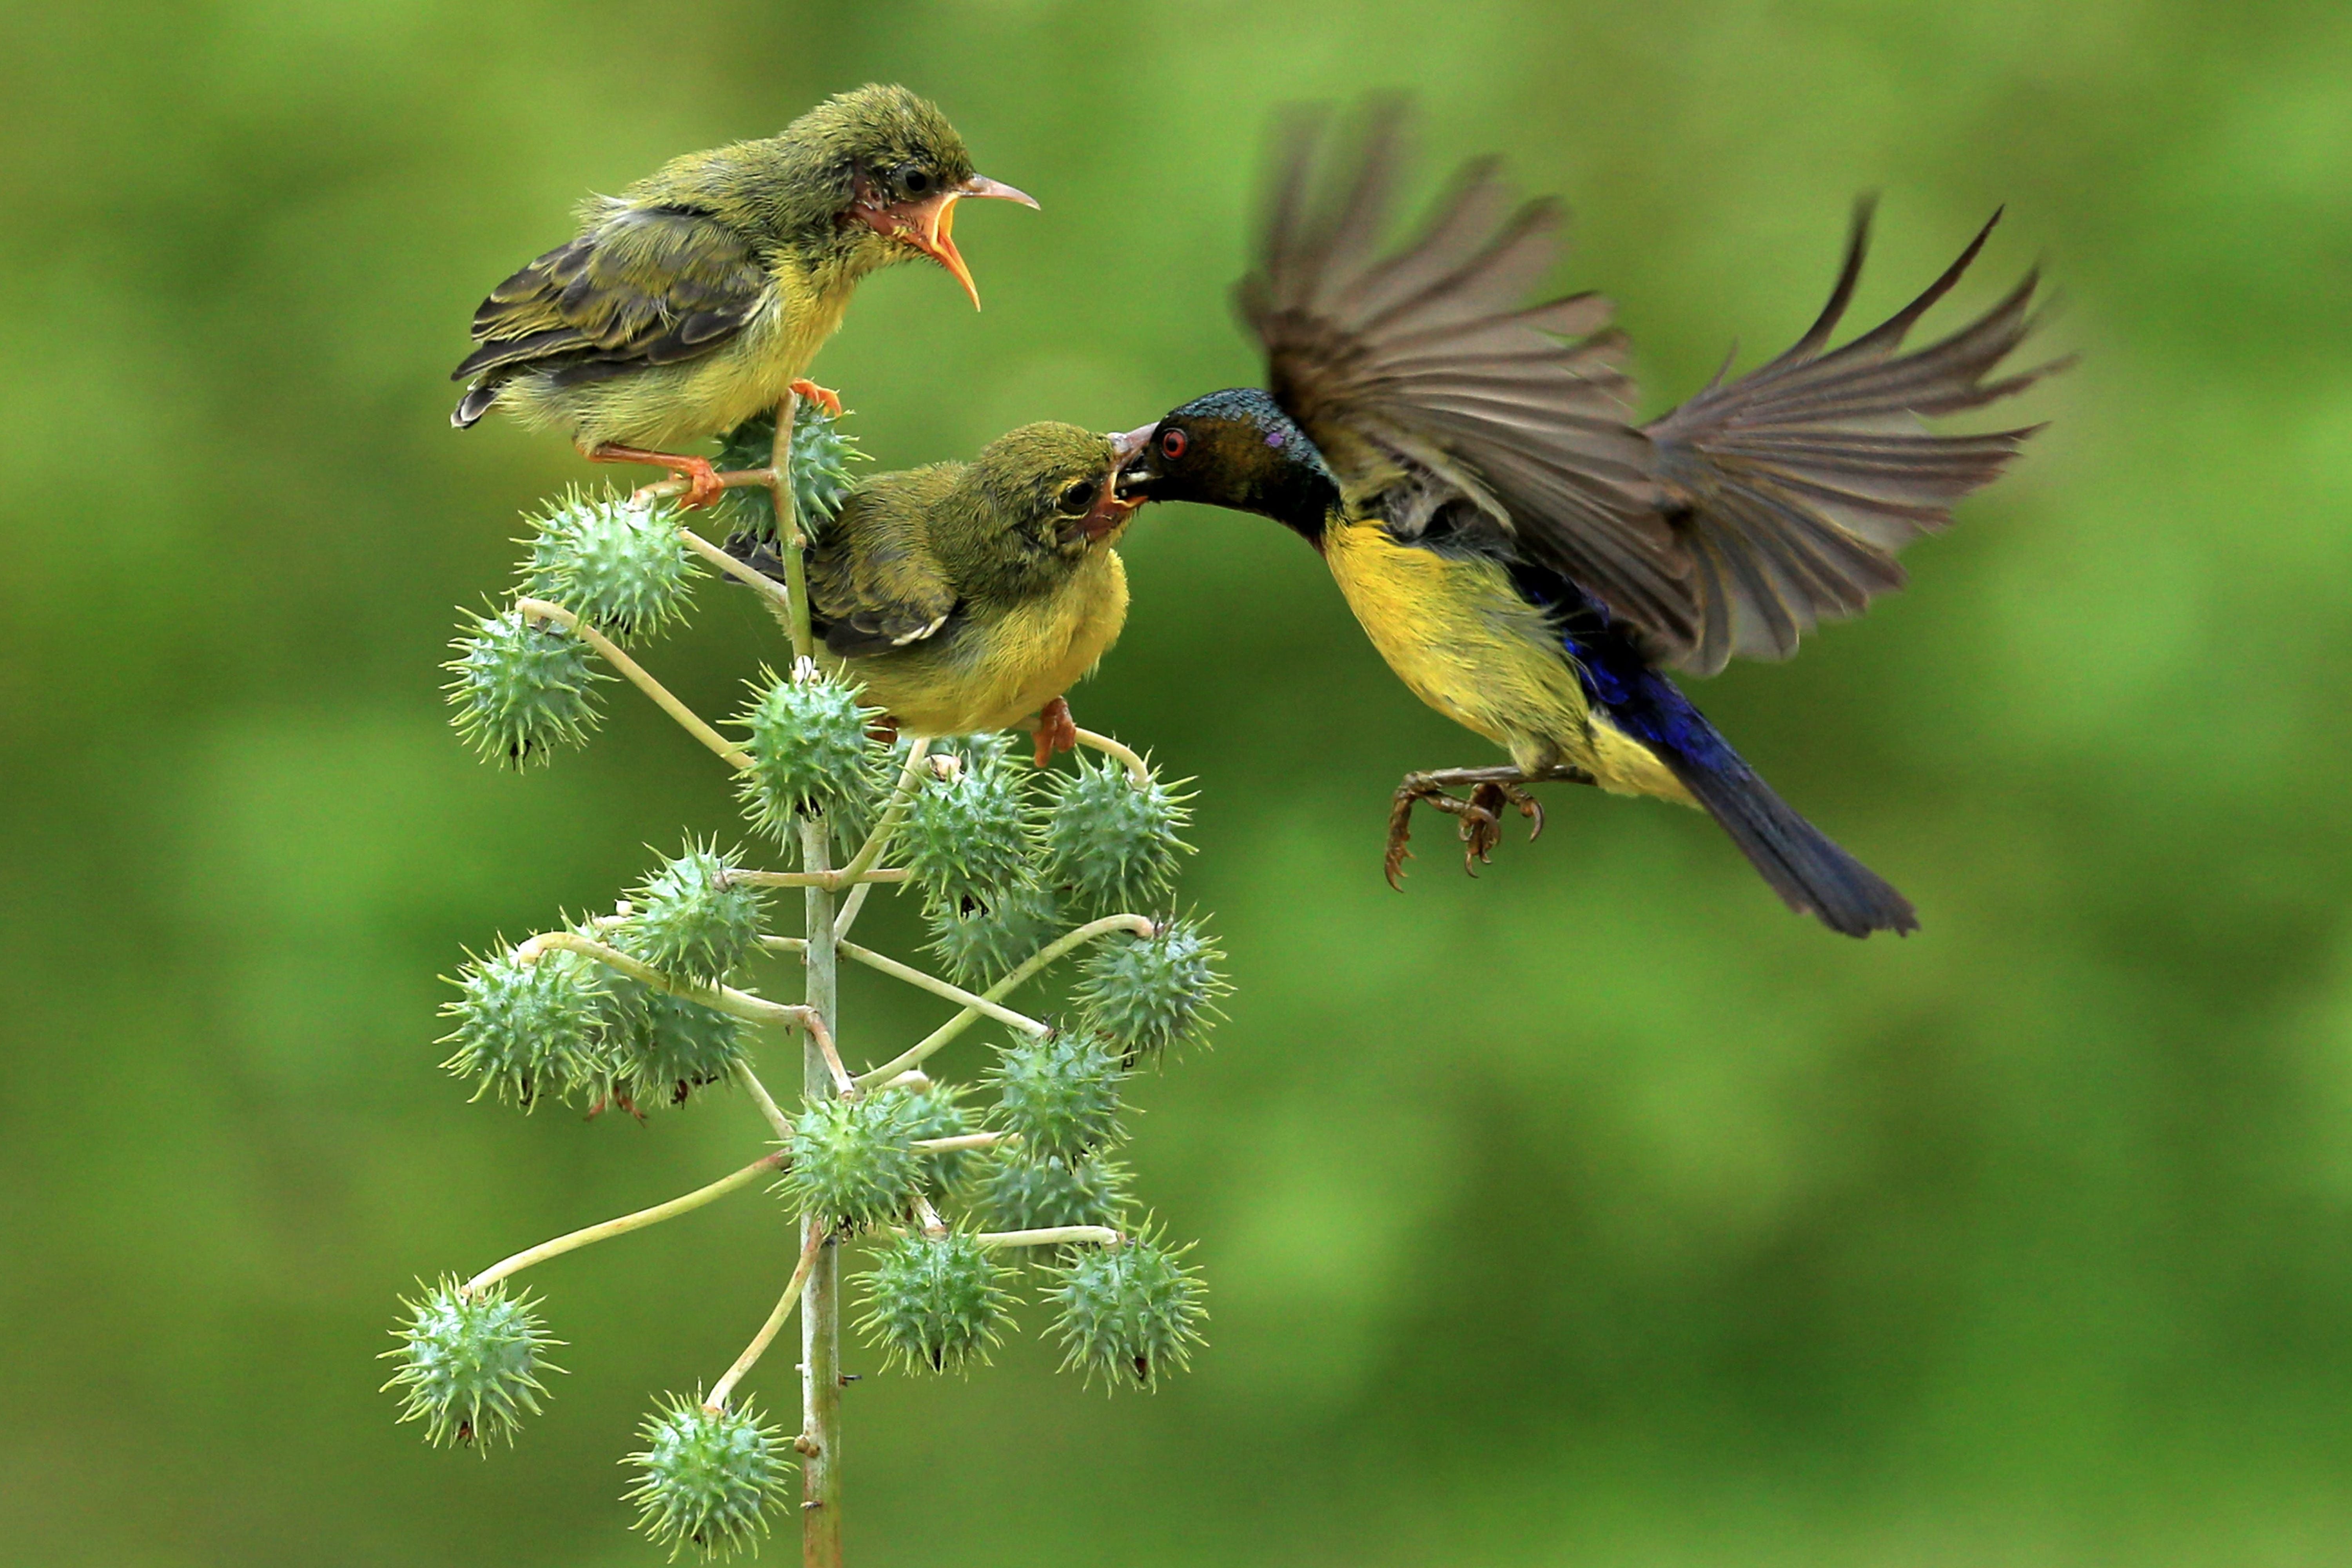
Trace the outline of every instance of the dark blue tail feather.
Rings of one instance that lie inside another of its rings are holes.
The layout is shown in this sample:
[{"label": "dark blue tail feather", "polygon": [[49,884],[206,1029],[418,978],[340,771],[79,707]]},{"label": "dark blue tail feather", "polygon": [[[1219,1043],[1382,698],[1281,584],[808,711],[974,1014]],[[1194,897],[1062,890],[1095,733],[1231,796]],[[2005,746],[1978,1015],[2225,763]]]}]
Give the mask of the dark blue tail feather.
[{"label": "dark blue tail feather", "polygon": [[1832,930],[1857,938],[1883,930],[1905,933],[1918,928],[1915,910],[1904,896],[1798,814],[1760,778],[1668,677],[1650,666],[1629,639],[1609,624],[1607,613],[1558,578],[1533,595],[1562,615],[1564,645],[1575,659],[1590,699],[1612,723],[1655,753],[1696,800],[1714,817],[1791,910],[1813,915]]}]

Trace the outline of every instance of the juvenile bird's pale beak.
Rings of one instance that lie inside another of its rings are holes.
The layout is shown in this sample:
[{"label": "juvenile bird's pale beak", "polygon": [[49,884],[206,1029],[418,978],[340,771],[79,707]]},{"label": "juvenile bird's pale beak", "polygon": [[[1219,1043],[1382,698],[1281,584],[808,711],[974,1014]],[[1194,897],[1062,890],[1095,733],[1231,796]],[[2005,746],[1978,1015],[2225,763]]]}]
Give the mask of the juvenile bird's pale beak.
[{"label": "juvenile bird's pale beak", "polygon": [[1129,436],[1110,435],[1115,452],[1114,468],[1091,510],[1068,528],[1064,538],[1082,537],[1090,544],[1118,532],[1147,498],[1125,494],[1119,487],[1120,468],[1139,447],[1129,439],[1134,433]]},{"label": "juvenile bird's pale beak", "polygon": [[921,200],[896,203],[863,210],[861,215],[879,231],[903,240],[938,262],[963,287],[977,310],[982,305],[972,276],[950,237],[955,203],[965,196],[1007,199],[1037,208],[1039,204],[1026,194],[1004,183],[975,174],[961,184]]}]

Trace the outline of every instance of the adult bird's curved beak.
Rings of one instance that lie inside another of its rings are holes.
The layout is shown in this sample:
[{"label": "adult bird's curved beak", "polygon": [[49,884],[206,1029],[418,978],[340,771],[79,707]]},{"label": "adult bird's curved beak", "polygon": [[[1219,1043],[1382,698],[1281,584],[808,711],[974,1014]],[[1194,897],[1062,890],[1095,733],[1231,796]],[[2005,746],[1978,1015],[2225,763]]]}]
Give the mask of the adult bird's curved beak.
[{"label": "adult bird's curved beak", "polygon": [[1120,499],[1130,499],[1139,505],[1152,499],[1148,487],[1159,477],[1153,463],[1150,438],[1159,425],[1153,423],[1125,433],[1114,433],[1109,437],[1118,456],[1114,489]]},{"label": "adult bird's curved beak", "polygon": [[967,196],[1013,200],[1035,209],[1040,205],[1026,194],[1004,183],[975,174],[960,184],[928,197],[861,209],[861,215],[879,231],[903,240],[938,262],[963,287],[977,310],[982,305],[972,276],[951,238],[954,205]]}]

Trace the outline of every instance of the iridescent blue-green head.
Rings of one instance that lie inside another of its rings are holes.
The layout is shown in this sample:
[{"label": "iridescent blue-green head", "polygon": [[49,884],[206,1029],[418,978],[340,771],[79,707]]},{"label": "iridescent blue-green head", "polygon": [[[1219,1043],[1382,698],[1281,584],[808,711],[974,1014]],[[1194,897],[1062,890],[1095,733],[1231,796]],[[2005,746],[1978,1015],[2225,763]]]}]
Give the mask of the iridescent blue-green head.
[{"label": "iridescent blue-green head", "polygon": [[1320,540],[1327,518],[1340,500],[1338,484],[1317,446],[1266,392],[1253,388],[1234,388],[1205,395],[1170,412],[1156,423],[1126,437],[1138,450],[1120,471],[1119,495],[1147,500],[1186,500],[1269,516],[1313,542]]}]

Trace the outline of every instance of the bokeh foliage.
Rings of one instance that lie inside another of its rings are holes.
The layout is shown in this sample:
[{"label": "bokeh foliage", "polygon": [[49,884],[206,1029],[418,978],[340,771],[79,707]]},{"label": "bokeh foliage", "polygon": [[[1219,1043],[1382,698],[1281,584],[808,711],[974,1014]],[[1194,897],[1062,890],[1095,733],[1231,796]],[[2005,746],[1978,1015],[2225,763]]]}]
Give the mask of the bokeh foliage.
[{"label": "bokeh foliage", "polygon": [[[1549,833],[1467,884],[1432,823],[1404,898],[1377,875],[1384,794],[1406,767],[1485,759],[1382,671],[1305,550],[1252,519],[1147,513],[1128,552],[1139,603],[1125,641],[1076,708],[1202,784],[1190,892],[1215,910],[1240,997],[1212,1056],[1131,1088],[1150,1116],[1158,1193],[1203,1237],[1219,1333],[1188,1379],[1107,1412],[1024,1340],[972,1385],[856,1384],[851,1538],[860,1562],[1874,1563],[2231,1563],[2340,1558],[2352,1544],[2352,17],[2324,5],[1241,5],[118,4],[17,8],[0,62],[5,565],[0,568],[0,942],[12,1067],[0,1098],[0,1314],[21,1350],[0,1382],[0,1541],[42,1565],[646,1562],[581,1492],[635,1423],[643,1385],[721,1362],[765,1307],[791,1240],[745,1204],[563,1262],[533,1281],[574,1329],[562,1397],[509,1454],[457,1464],[389,1426],[371,1378],[384,1300],[422,1274],[709,1180],[740,1137],[723,1103],[652,1126],[451,1110],[432,1044],[449,953],[629,879],[653,843],[731,830],[721,770],[639,703],[611,703],[607,742],[522,779],[478,768],[446,733],[436,686],[450,611],[505,580],[521,510],[584,472],[555,438],[445,426],[467,310],[505,268],[563,237],[569,206],[683,150],[773,129],[822,92],[883,76],[938,96],[991,172],[1038,195],[1043,212],[974,211],[960,227],[989,310],[913,268],[873,281],[820,364],[884,467],[963,454],[1024,419],[1125,427],[1254,368],[1224,317],[1265,111],[1291,95],[1414,85],[1446,156],[1493,147],[1576,205],[1582,245],[1564,280],[1616,293],[1659,404],[1698,385],[1731,338],[1769,353],[1818,307],[1853,192],[1886,192],[1864,310],[1904,296],[2000,200],[2011,214],[1965,305],[2045,255],[2070,303],[2051,335],[2087,361],[2036,399],[2055,427],[1951,536],[1914,549],[1916,587],[1782,667],[1735,670],[1701,699],[1780,787],[1919,902],[1919,937],[1852,945],[1785,914],[1706,823],[1654,804],[1559,797]],[[741,595],[646,656],[706,713],[732,710],[740,670],[778,656],[763,611]],[[857,974],[846,1016],[902,1036],[931,1015]],[[910,899],[867,917],[901,949],[921,940]],[[619,1363],[659,1342],[676,1368]]]}]

